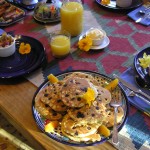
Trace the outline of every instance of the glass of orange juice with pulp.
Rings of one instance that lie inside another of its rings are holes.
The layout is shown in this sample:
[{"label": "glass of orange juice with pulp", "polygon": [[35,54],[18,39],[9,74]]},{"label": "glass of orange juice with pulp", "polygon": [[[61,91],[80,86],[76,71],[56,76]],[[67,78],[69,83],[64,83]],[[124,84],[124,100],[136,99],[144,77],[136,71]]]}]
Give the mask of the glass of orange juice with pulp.
[{"label": "glass of orange juice with pulp", "polygon": [[70,34],[66,31],[55,31],[54,33],[50,34],[50,45],[51,51],[53,56],[57,58],[61,58],[67,56],[70,52],[70,44],[71,46],[70,41]]},{"label": "glass of orange juice with pulp", "polygon": [[64,30],[68,31],[71,35],[71,36],[75,36],[79,35],[82,31],[83,25],[83,8],[81,0],[64,0],[62,6],[60,10],[61,22],[61,29]]}]

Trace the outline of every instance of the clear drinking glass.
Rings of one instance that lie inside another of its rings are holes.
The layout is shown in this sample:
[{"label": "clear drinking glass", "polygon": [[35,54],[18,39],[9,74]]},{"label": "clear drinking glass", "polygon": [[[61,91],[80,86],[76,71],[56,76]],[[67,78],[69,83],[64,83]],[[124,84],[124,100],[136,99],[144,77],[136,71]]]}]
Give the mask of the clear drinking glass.
[{"label": "clear drinking glass", "polygon": [[51,51],[53,56],[57,58],[61,58],[67,56],[70,52],[70,44],[71,46],[70,42],[71,44],[70,39],[70,34],[66,31],[58,30],[50,34],[50,45]]}]

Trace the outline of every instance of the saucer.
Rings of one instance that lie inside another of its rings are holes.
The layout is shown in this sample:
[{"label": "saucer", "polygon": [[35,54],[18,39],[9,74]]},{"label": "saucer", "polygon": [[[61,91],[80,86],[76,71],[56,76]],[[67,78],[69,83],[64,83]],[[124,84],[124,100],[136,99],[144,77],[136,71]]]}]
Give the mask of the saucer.
[{"label": "saucer", "polygon": [[[91,48],[89,49],[94,50],[99,50],[104,48],[108,46],[110,42],[109,38],[106,36],[101,44],[97,46],[91,46]],[[82,39],[84,34],[80,36],[79,39],[80,41]]]}]

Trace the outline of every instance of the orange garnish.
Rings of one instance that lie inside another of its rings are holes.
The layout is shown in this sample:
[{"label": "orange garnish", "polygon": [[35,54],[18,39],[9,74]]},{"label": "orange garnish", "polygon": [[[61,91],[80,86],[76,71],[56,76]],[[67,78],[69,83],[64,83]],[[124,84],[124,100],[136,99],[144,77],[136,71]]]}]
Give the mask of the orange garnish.
[{"label": "orange garnish", "polygon": [[19,53],[22,54],[27,54],[31,52],[31,48],[30,44],[27,43],[26,45],[23,41],[20,45],[19,49]]}]

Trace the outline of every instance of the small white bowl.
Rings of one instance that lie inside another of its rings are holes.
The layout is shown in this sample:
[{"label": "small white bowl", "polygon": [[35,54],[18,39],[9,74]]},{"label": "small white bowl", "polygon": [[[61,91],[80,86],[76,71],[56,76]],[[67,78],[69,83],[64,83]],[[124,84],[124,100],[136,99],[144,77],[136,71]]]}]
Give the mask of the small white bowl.
[{"label": "small white bowl", "polygon": [[0,47],[0,57],[6,57],[10,56],[15,53],[16,48],[15,44],[15,40],[12,36],[13,42],[12,41],[11,45],[4,47]]},{"label": "small white bowl", "polygon": [[106,32],[104,30],[96,28],[92,28],[90,29],[86,32],[86,36],[90,36],[88,37],[92,38],[92,44],[93,46],[97,46],[101,44],[106,36]]}]

